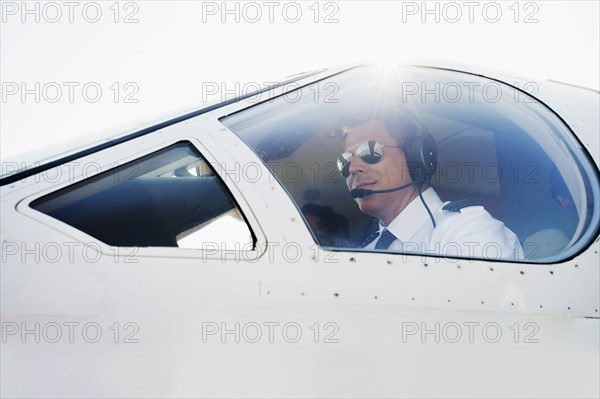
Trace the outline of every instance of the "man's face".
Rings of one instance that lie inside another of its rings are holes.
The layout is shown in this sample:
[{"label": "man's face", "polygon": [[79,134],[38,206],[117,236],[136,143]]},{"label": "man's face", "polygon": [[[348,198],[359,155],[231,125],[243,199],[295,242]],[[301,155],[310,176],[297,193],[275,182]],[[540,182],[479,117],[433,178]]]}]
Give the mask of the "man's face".
[{"label": "man's face", "polygon": [[[359,145],[370,140],[375,140],[383,144],[383,155],[380,161],[374,164],[365,163],[359,156],[353,155],[349,170],[349,175],[346,181],[349,190],[360,188],[371,190],[381,190],[395,188],[411,182],[406,163],[405,156],[401,148],[396,148],[397,142],[394,138],[390,137],[382,121],[373,121],[354,127],[346,136],[345,151],[352,151]],[[414,190],[410,188],[389,193],[375,194],[355,199],[361,211],[365,213],[378,218],[386,225],[407,205],[408,198]]]}]

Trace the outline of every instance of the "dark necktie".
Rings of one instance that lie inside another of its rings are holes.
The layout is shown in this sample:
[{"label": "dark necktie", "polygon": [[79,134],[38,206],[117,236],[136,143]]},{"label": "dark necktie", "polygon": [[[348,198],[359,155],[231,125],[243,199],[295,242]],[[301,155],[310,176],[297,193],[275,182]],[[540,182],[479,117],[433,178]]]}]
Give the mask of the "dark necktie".
[{"label": "dark necktie", "polygon": [[379,236],[379,220],[376,218],[372,218],[368,225],[367,226],[363,239],[360,245],[360,248],[363,248],[367,246]]},{"label": "dark necktie", "polygon": [[385,229],[384,228],[383,232],[380,237],[376,244],[375,249],[387,249],[390,245],[396,238],[389,230]]}]

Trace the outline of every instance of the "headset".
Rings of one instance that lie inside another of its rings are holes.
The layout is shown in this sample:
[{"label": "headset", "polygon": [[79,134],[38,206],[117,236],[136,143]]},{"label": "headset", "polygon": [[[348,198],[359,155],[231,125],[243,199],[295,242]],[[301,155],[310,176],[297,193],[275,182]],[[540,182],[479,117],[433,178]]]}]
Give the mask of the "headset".
[{"label": "headset", "polygon": [[403,147],[404,152],[412,181],[418,184],[422,184],[426,182],[430,181],[437,168],[437,146],[435,141],[429,133],[422,129],[416,135],[407,139]]}]

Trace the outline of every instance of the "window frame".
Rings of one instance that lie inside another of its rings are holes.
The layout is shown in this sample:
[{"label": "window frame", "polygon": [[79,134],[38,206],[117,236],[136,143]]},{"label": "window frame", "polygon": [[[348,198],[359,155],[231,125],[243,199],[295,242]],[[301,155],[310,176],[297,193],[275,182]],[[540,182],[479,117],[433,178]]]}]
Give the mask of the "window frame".
[{"label": "window frame", "polygon": [[[219,260],[223,262],[230,261],[255,261],[265,253],[267,240],[246,199],[236,185],[224,176],[224,170],[216,170],[211,166],[214,174],[227,190],[244,221],[252,237],[255,241],[254,250],[235,249],[217,250],[213,247],[199,248],[165,247],[134,247],[112,246],[71,225],[35,209],[30,205],[35,201],[48,195],[62,190],[89,179],[96,175],[84,176],[81,172],[74,176],[63,176],[57,183],[52,183],[40,191],[25,198],[17,204],[17,211],[26,215],[82,244],[98,250],[104,255],[110,256],[161,257],[188,258],[201,260],[201,264],[212,261]],[[135,139],[116,147],[72,161],[80,165],[93,164],[98,165],[103,173],[133,162],[178,143],[187,143],[197,151],[206,161],[208,165],[220,163],[212,153],[196,136],[174,134],[171,138],[157,141],[148,136],[149,143],[140,143],[144,138]],[[70,162],[60,165],[64,167]],[[139,146],[145,147],[140,151]]]}]

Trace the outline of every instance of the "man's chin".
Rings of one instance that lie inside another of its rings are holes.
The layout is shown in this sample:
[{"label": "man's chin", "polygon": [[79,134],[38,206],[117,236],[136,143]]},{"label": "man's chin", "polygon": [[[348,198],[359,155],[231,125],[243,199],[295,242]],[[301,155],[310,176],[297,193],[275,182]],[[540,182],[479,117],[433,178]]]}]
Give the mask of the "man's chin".
[{"label": "man's chin", "polygon": [[359,208],[363,213],[376,217],[376,215],[378,207],[376,206],[377,200],[376,198],[373,198],[370,196],[369,196],[359,199],[358,200],[358,204]]}]

